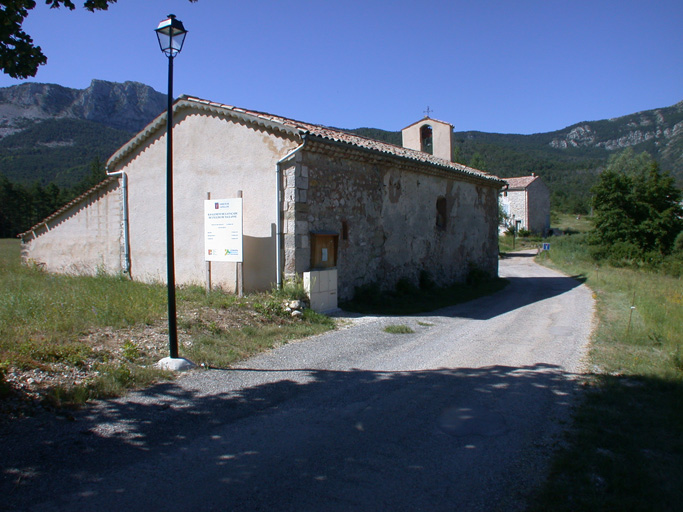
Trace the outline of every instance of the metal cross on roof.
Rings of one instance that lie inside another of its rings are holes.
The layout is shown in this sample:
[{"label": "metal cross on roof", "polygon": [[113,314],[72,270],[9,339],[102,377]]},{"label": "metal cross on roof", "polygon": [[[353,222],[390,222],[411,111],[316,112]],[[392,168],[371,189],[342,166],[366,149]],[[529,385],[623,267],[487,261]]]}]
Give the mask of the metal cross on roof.
[{"label": "metal cross on roof", "polygon": [[426,110],[424,112],[426,115],[426,117],[430,117],[430,113],[431,113],[434,111],[428,106]]}]

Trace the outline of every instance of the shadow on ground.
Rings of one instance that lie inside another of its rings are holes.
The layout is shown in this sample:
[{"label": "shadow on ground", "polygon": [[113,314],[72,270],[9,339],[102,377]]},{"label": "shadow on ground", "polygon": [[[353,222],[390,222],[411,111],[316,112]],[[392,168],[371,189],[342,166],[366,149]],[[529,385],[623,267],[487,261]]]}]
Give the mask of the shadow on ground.
[{"label": "shadow on ground", "polygon": [[510,285],[496,294],[456,306],[442,310],[447,316],[452,316],[484,320],[490,319],[528,305],[558,296],[569,292],[584,283],[586,279],[582,276],[562,277],[506,277]]},{"label": "shadow on ground", "polygon": [[234,391],[215,389],[210,395],[190,390],[177,383],[162,383],[124,399],[103,402],[74,414],[72,421],[44,415],[0,426],[1,493],[6,509],[21,509],[47,502],[58,509],[101,510],[181,510],[185,509],[278,510],[451,510],[456,502],[461,510],[518,509],[544,468],[532,452],[551,448],[546,421],[568,418],[576,381],[555,366],[539,364],[520,368],[502,366],[391,373],[367,371],[286,370],[212,370],[212,380],[226,385],[256,375],[269,381]]}]

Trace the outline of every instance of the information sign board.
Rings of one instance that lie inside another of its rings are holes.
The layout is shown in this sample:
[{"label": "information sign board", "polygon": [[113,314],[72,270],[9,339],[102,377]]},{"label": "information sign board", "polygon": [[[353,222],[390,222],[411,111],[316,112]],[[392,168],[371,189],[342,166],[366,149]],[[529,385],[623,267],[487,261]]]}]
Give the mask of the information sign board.
[{"label": "information sign board", "polygon": [[242,237],[243,233],[242,212],[243,201],[240,197],[230,199],[212,199],[204,201],[205,249],[205,261],[243,262],[243,246]]}]

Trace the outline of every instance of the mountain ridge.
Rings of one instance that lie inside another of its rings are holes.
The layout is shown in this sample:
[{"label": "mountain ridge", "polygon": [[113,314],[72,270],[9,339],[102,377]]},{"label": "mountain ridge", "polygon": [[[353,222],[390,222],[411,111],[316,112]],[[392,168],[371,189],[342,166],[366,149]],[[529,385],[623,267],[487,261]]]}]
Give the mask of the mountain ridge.
[{"label": "mountain ridge", "polygon": [[78,119],[95,122],[115,129],[136,132],[140,130],[154,118],[166,109],[167,103],[165,95],[142,83],[129,81],[119,83],[93,79],[87,89],[73,89],[54,84],[26,83],[6,88],[0,88],[0,138],[13,134],[24,129],[27,123],[48,119]]}]

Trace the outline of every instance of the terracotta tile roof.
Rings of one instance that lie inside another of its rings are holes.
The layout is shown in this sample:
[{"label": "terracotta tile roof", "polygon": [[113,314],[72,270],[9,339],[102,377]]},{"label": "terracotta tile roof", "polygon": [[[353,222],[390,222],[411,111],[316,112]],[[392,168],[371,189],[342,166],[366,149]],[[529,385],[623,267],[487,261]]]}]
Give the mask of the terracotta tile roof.
[{"label": "terracotta tile roof", "polygon": [[[381,153],[391,156],[434,165],[457,173],[491,182],[499,186],[503,185],[501,179],[488,173],[457,163],[446,161],[423,152],[410,149],[346,132],[342,130],[304,122],[267,113],[246,109],[189,96],[181,96],[174,105],[174,111],[189,107],[200,108],[221,113],[253,122],[276,131],[281,131],[303,136],[304,134],[322,139]],[[156,119],[128,143],[116,152],[107,163],[108,168],[115,166],[118,161],[131,152],[145,140],[149,134],[162,126],[167,121],[165,112]]]},{"label": "terracotta tile roof", "polygon": [[518,177],[508,178],[503,178],[503,181],[507,182],[509,189],[524,189],[528,187],[532,182],[540,177],[533,175],[531,176]]},{"label": "terracotta tile roof", "polygon": [[425,121],[430,121],[432,122],[439,123],[451,126],[452,129],[453,127],[454,126],[450,123],[436,119],[432,118],[428,116],[425,116],[425,117],[419,120],[412,123],[406,127],[404,129]]}]

